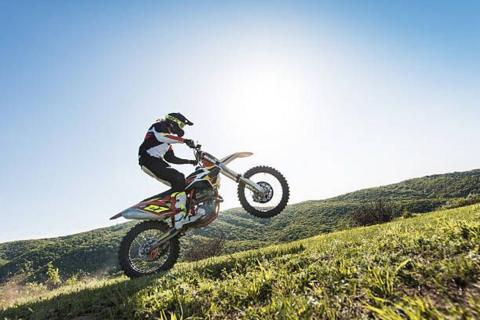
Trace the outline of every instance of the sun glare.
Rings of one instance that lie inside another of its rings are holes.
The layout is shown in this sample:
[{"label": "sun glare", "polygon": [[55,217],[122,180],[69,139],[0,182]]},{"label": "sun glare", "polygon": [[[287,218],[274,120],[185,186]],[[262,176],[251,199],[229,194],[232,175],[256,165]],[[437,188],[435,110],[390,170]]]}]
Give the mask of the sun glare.
[{"label": "sun glare", "polygon": [[253,64],[250,60],[249,63],[235,65],[224,70],[221,84],[222,106],[223,115],[226,123],[243,123],[246,130],[242,130],[242,138],[254,138],[260,136],[269,136],[276,133],[281,133],[287,121],[295,117],[308,117],[308,85],[305,74],[300,70],[292,68],[284,63],[257,61]]}]

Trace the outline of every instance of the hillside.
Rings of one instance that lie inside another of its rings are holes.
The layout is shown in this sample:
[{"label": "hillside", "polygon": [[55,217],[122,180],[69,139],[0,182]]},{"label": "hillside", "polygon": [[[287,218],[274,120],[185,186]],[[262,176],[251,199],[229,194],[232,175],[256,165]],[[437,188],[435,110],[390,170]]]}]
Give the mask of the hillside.
[{"label": "hillside", "polygon": [[196,262],[179,264],[167,273],[136,280],[127,280],[123,277],[95,283],[86,288],[73,287],[59,295],[55,291],[43,301],[33,301],[1,311],[0,319],[60,319],[80,317],[84,319],[208,318],[215,319],[309,319],[313,318],[340,319],[374,318],[383,319],[479,319],[480,313],[480,204],[456,209],[439,211],[389,223],[326,234],[303,240]]},{"label": "hillside", "polygon": [[[430,211],[446,203],[449,199],[466,196],[470,194],[480,194],[480,169],[466,172],[453,173],[417,178],[386,186],[362,190],[325,200],[304,202],[288,206],[283,213],[276,217],[266,220],[253,217],[240,209],[223,210],[218,220],[206,228],[193,231],[189,236],[182,238],[182,249],[187,250],[201,239],[216,238],[222,236],[226,238],[224,253],[262,247],[269,244],[296,240],[344,228],[350,226],[350,216],[355,209],[365,202],[382,199],[394,202],[413,212],[425,212]],[[115,272],[117,265],[117,249],[121,238],[135,222],[129,222],[115,226],[64,237],[39,240],[18,241],[0,244],[0,281],[4,281],[10,275],[28,269],[38,278],[45,274],[46,264],[51,260],[65,277],[80,272],[96,273],[107,272]]]},{"label": "hillside", "polygon": [[480,194],[480,169],[472,170],[471,171],[432,175],[423,177],[406,180],[402,182],[385,186],[360,190],[340,196],[333,199],[348,201],[367,201],[379,198],[392,200],[421,199],[446,198],[454,198],[465,197],[471,194]]}]

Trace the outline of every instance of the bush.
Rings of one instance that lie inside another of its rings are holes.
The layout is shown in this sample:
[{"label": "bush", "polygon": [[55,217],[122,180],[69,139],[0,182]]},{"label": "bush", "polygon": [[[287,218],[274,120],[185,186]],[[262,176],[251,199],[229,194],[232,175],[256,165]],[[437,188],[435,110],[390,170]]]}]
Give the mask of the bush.
[{"label": "bush", "polygon": [[402,215],[403,219],[404,217],[405,219],[414,217],[414,214],[407,209],[408,208],[403,208]]},{"label": "bush", "polygon": [[461,207],[471,205],[478,203],[480,203],[480,195],[476,194],[469,194],[467,197],[454,199],[447,202],[442,208],[443,209],[449,209]]},{"label": "bush", "polygon": [[414,200],[407,200],[396,202],[400,205],[405,209],[412,213],[424,213],[433,211],[445,205],[446,201],[445,199],[416,199]]},{"label": "bush", "polygon": [[400,215],[401,210],[394,205],[390,203],[385,203],[382,199],[363,205],[354,211],[352,215],[353,224],[357,226],[364,226],[376,224],[383,223],[391,221],[395,217]]},{"label": "bush", "polygon": [[50,261],[47,265],[47,273],[46,271],[47,280],[46,282],[49,287],[54,288],[60,286],[62,282],[58,268],[54,267],[53,263]]},{"label": "bush", "polygon": [[73,275],[67,279],[65,280],[64,285],[68,286],[72,286],[77,284],[79,283],[79,279],[77,274]]},{"label": "bush", "polygon": [[197,243],[190,248],[184,252],[184,259],[188,261],[195,261],[215,256],[222,254],[225,242],[225,238],[223,234],[217,238],[204,240],[202,241],[197,241]]}]

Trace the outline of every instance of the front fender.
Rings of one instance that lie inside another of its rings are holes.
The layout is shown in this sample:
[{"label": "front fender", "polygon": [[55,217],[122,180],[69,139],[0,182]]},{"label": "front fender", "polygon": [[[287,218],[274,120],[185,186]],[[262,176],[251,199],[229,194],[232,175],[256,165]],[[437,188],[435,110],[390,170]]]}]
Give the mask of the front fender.
[{"label": "front fender", "polygon": [[251,156],[254,154],[251,152],[237,152],[225,157],[219,161],[226,165],[227,164],[238,158],[242,158]]}]

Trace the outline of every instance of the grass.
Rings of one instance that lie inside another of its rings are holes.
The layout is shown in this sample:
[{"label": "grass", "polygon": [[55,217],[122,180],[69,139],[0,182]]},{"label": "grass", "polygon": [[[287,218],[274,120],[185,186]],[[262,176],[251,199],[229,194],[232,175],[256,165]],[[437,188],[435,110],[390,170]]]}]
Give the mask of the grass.
[{"label": "grass", "polygon": [[[347,228],[352,225],[352,216],[365,204],[381,200],[399,209],[414,213],[428,212],[445,205],[452,206],[470,204],[480,192],[480,169],[464,172],[450,173],[417,178],[385,186],[361,190],[325,200],[313,200],[290,205],[279,215],[270,219],[263,219],[254,217],[239,208],[222,211],[218,219],[213,223],[205,228],[193,230],[187,237],[182,238],[182,247],[187,251],[197,245],[199,240],[218,239],[223,233],[225,240],[223,254],[259,248],[268,244],[285,243]],[[106,273],[111,274],[118,271],[117,254],[120,241],[126,233],[136,222],[126,223],[72,235],[47,239],[15,241],[6,243],[0,243],[0,285],[9,280],[12,276],[29,274],[27,281],[39,283],[46,281],[47,266],[50,261],[58,269],[60,276],[65,279],[78,275]],[[105,219],[114,214],[105,213]]]},{"label": "grass", "polygon": [[167,273],[135,280],[128,280],[122,277],[59,289],[42,298],[37,298],[4,308],[0,313],[0,319],[89,319],[321,319],[345,319],[366,318],[389,319],[480,319],[480,205],[466,207],[435,212],[407,219],[400,219],[390,223],[335,232],[285,244],[189,263],[181,263]]}]

